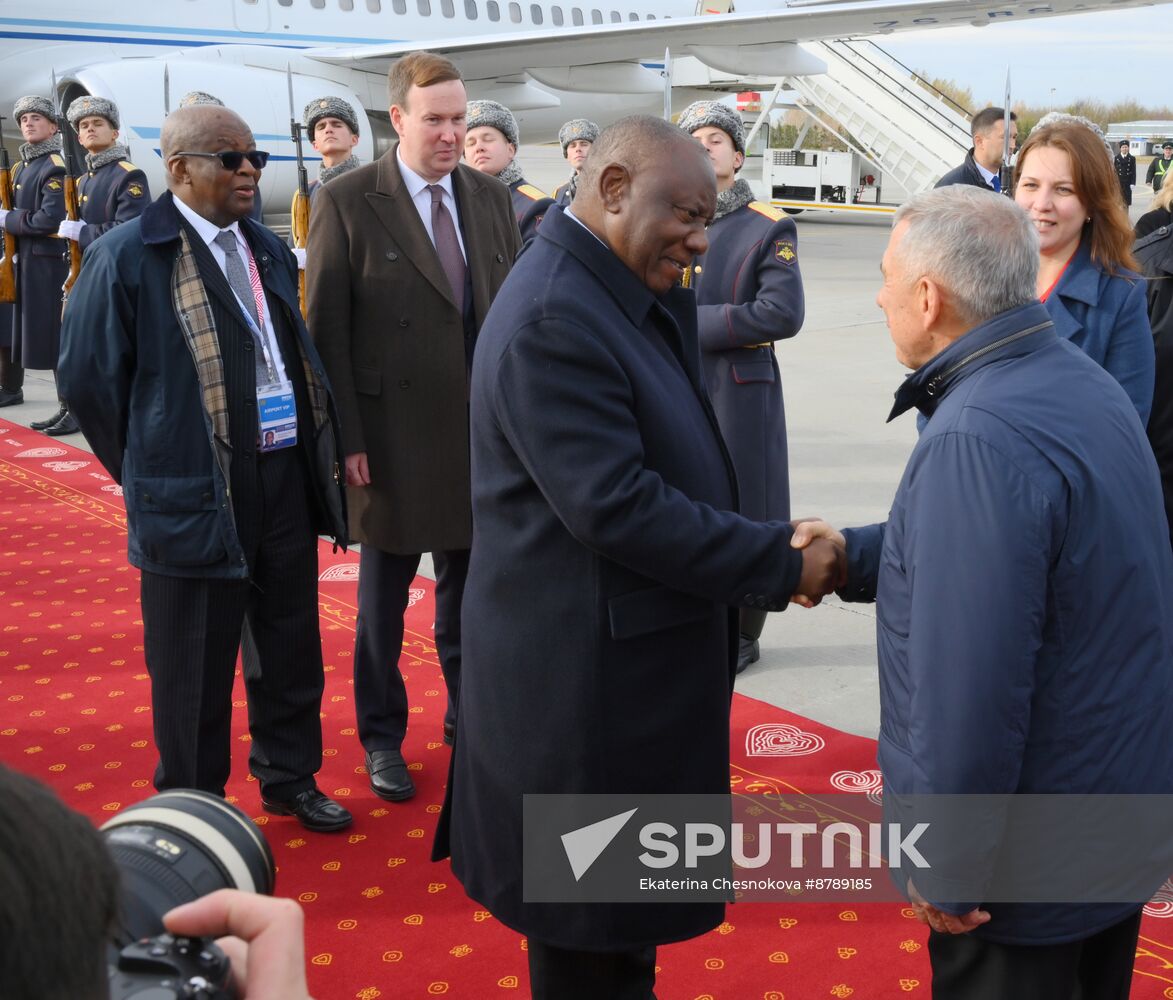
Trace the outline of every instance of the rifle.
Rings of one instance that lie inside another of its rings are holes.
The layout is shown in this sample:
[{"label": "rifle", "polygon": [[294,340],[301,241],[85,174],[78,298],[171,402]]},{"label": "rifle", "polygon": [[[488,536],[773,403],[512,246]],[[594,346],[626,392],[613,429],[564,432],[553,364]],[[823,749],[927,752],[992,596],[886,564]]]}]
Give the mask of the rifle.
[{"label": "rifle", "polygon": [[[14,260],[17,250],[17,239],[6,230],[3,234],[4,253],[0,261],[0,303],[15,303],[17,298],[17,292]],[[0,115],[0,208],[6,211],[12,210],[14,204],[10,162],[7,149],[2,142],[2,123],[4,119]]]},{"label": "rifle", "polygon": [[[294,246],[299,249],[304,249],[307,243],[310,206],[308,178],[303,156],[302,135],[304,127],[297,117],[295,110],[291,69],[287,63],[287,81],[291,123],[291,137],[295,145],[298,180],[298,189],[294,197],[291,212],[291,227]],[[298,276],[299,301],[303,320],[308,318],[305,269],[299,269]]]},{"label": "rifle", "polygon": [[1007,71],[1005,93],[1003,107],[1003,121],[1004,125],[1002,163],[999,171],[1000,191],[1008,197],[1013,195],[1012,188],[1013,168],[1011,162],[1010,144],[1011,140],[1011,86],[1010,69],[1008,65]]},{"label": "rifle", "polygon": [[[66,210],[66,218],[71,221],[78,221],[80,217],[77,183],[69,150],[67,123],[64,117],[55,71],[52,72],[52,96],[59,133],[62,137],[62,155],[65,165],[64,197]],[[82,253],[79,243],[69,239],[67,252],[69,264],[69,272],[62,286],[62,306],[63,312],[69,295],[80,271],[82,259]]]}]

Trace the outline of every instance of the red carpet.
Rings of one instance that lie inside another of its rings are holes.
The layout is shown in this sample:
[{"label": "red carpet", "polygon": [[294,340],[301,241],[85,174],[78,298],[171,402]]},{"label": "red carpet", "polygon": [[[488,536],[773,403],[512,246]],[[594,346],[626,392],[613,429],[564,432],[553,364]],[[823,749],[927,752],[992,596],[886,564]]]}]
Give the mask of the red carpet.
[{"label": "red carpet", "polygon": [[[323,711],[325,761],[318,783],[348,805],[357,818],[352,830],[337,836],[307,834],[291,819],[269,817],[260,811],[258,790],[247,776],[245,713],[237,712],[238,749],[229,793],[264,829],[279,864],[278,893],[300,899],[306,911],[310,990],[320,1000],[447,996],[479,1000],[527,996],[528,981],[523,941],[468,900],[447,865],[427,861],[450,753],[440,740],[444,690],[431,638],[432,584],[421,580],[409,616],[403,665],[414,713],[404,749],[420,793],[407,804],[385,804],[369,793],[354,728],[350,677],[355,607],[356,556],[336,557],[322,544],[320,604],[327,679]],[[0,761],[48,782],[68,803],[97,821],[150,794],[155,755],[151,739],[149,686],[143,662],[137,572],[126,564],[125,517],[118,489],[89,454],[0,420],[0,740]],[[657,994],[664,1000],[804,1000],[853,997],[859,1000],[930,996],[924,928],[896,905],[744,904],[730,906],[727,924],[703,938],[661,949]],[[732,783],[740,790],[868,793],[876,788],[875,744],[740,696],[734,702]],[[1144,922],[1132,997],[1173,1000],[1173,887],[1168,886]]]}]

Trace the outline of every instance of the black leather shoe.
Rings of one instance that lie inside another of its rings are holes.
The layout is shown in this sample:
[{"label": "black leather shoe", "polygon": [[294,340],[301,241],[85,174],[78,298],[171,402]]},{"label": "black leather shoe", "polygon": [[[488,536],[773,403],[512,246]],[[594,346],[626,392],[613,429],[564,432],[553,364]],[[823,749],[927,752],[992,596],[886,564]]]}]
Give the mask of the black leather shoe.
[{"label": "black leather shoe", "polygon": [[388,801],[401,801],[413,797],[416,791],[401,752],[397,750],[378,750],[365,753],[365,762],[370,778],[370,787],[377,796]]},{"label": "black leather shoe", "polygon": [[736,673],[740,674],[751,664],[760,660],[760,649],[758,640],[743,635],[739,637],[739,649]]},{"label": "black leather shoe", "polygon": [[43,431],[54,425],[66,415],[67,409],[63,404],[55,414],[44,420],[34,421],[30,423],[29,427],[34,430]]},{"label": "black leather shoe", "polygon": [[22,404],[24,401],[23,389],[19,389],[14,391],[0,389],[0,407]]},{"label": "black leather shoe", "polygon": [[55,423],[43,431],[46,435],[57,437],[75,433],[80,431],[80,426],[72,414],[67,410],[63,416]]},{"label": "black leather shoe", "polygon": [[447,722],[443,724],[443,743],[449,746],[454,746],[455,728],[455,724]]},{"label": "black leather shoe", "polygon": [[316,832],[328,832],[341,830],[350,826],[353,820],[351,813],[316,788],[310,788],[287,800],[271,800],[262,798],[262,806],[268,812],[278,815],[292,815],[308,830]]}]

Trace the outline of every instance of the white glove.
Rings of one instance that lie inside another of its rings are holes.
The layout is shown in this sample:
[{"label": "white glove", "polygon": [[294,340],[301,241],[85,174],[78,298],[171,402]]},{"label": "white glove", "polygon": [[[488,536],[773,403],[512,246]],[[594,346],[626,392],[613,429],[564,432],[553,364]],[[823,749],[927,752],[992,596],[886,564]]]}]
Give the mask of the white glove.
[{"label": "white glove", "polygon": [[306,266],[307,254],[306,249],[302,248],[292,248],[292,251],[297,261],[299,270],[305,270]]},{"label": "white glove", "polygon": [[80,234],[85,225],[82,221],[67,220],[61,221],[57,234],[58,237],[75,241],[79,239]]},{"label": "white glove", "polygon": [[6,229],[6,221],[8,216],[10,212],[6,210],[0,210],[0,230]]}]

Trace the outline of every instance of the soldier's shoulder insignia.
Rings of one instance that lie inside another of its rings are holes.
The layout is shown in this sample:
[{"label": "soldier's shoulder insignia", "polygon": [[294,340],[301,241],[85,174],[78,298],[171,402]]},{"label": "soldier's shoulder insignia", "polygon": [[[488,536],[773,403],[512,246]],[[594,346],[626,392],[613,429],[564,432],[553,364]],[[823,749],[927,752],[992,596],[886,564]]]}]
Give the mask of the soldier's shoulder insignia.
[{"label": "soldier's shoulder insignia", "polygon": [[118,165],[127,172],[133,172],[139,169],[133,163],[128,160],[123,159],[118,161]]},{"label": "soldier's shoulder insignia", "polygon": [[144,189],[142,185],[136,182],[133,182],[127,186],[127,192],[129,196],[136,199],[142,197],[144,193]]},{"label": "soldier's shoulder insignia", "polygon": [[752,201],[747,206],[749,209],[773,221],[779,221],[784,217],[785,213],[771,205],[757,201]]},{"label": "soldier's shoulder insignia", "polygon": [[60,190],[62,187],[62,183],[58,178],[54,178],[48,181],[47,186],[50,190]]},{"label": "soldier's shoulder insignia", "polygon": [[528,183],[524,183],[518,186],[517,190],[536,201],[547,197],[541,190]]},{"label": "soldier's shoulder insignia", "polygon": [[63,169],[65,168],[65,162],[62,156],[56,153],[51,153],[50,156],[51,160],[54,165]]},{"label": "soldier's shoulder insignia", "polygon": [[775,240],[774,257],[788,265],[793,264],[797,259],[797,255],[794,243],[790,240]]}]

